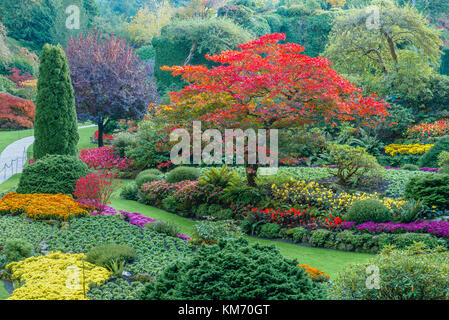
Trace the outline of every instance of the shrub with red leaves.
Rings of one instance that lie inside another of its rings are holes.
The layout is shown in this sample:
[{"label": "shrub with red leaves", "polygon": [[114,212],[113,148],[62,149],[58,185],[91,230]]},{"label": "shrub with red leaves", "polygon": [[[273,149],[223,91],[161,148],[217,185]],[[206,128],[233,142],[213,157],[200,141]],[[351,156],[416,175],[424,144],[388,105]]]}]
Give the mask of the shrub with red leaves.
[{"label": "shrub with red leaves", "polygon": [[28,100],[23,99],[6,93],[0,93],[0,129],[23,129],[32,128],[34,124],[35,112],[35,106],[33,102]]}]

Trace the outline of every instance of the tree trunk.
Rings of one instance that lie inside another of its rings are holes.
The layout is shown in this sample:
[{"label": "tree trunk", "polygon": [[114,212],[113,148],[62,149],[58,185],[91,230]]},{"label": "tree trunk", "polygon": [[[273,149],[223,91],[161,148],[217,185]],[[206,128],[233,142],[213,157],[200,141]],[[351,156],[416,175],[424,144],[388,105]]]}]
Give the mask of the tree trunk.
[{"label": "tree trunk", "polygon": [[257,175],[258,169],[258,164],[246,164],[246,172],[247,182],[249,186],[253,187],[257,187],[256,182]]},{"label": "tree trunk", "polygon": [[103,119],[100,119],[98,122],[98,147],[103,147],[104,143],[103,142],[104,126]]},{"label": "tree trunk", "polygon": [[189,65],[191,60],[193,57],[195,53],[199,40],[195,40],[194,42],[193,40],[192,46],[190,50],[189,54],[184,63],[184,66]]}]

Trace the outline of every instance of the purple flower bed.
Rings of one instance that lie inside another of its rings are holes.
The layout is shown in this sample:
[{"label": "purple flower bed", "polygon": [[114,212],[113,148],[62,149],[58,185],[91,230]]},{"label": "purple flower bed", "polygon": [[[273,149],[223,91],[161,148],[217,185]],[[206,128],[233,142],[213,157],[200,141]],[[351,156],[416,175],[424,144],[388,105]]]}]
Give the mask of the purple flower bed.
[{"label": "purple flower bed", "polygon": [[380,233],[385,232],[389,233],[400,232],[414,232],[429,233],[434,235],[438,237],[449,237],[449,222],[441,221],[432,221],[420,220],[420,221],[409,223],[399,223],[395,222],[381,223],[368,222],[356,225],[355,226],[355,222],[347,222],[342,224],[342,229],[355,229],[359,231],[365,231],[375,233]]},{"label": "purple flower bed", "polygon": [[[129,218],[129,223],[140,227],[144,227],[144,225],[153,222],[160,222],[152,218],[141,215],[143,214],[137,213],[132,213],[120,210],[119,211],[120,213]],[[180,238],[187,241],[187,240],[191,240],[192,238],[188,236],[181,233],[179,233],[178,236]]]}]

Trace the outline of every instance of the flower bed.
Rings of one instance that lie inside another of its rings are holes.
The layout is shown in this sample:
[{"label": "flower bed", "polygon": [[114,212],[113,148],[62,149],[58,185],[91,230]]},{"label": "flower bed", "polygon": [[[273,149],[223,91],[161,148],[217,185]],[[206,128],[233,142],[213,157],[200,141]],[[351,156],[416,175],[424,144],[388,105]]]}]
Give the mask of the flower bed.
[{"label": "flower bed", "polygon": [[449,222],[443,221],[433,221],[420,220],[420,221],[409,223],[400,223],[394,222],[380,223],[368,222],[361,224],[356,225],[355,222],[347,222],[343,224],[342,229],[355,229],[359,231],[364,231],[376,234],[384,232],[391,233],[415,232],[424,233],[429,233],[439,237],[449,238]]},{"label": "flower bed", "polygon": [[440,120],[432,123],[421,123],[414,126],[409,126],[406,133],[408,137],[413,138],[419,140],[423,140],[432,138],[441,137],[449,134],[449,118],[444,120]]},{"label": "flower bed", "polygon": [[386,146],[385,147],[385,153],[393,157],[397,154],[408,155],[418,155],[423,154],[428,151],[432,146],[433,148],[433,144],[412,144],[408,145],[398,144],[391,144]]},{"label": "flower bed", "polygon": [[10,214],[14,215],[25,214],[29,217],[35,219],[57,219],[66,220],[70,217],[76,216],[87,215],[91,207],[75,201],[71,196],[63,194],[25,194],[9,193],[0,200],[0,214]]},{"label": "flower bed", "polygon": [[337,193],[313,181],[293,181],[279,187],[275,185],[272,186],[272,191],[275,198],[281,201],[287,202],[293,205],[304,205],[317,207],[318,209],[344,213],[351,207],[352,203],[358,200],[377,199],[385,205],[392,213],[396,210],[399,210],[406,202],[406,201],[387,198],[381,198],[379,194],[375,193],[374,194],[360,193],[351,194],[344,192]]},{"label": "flower bed", "polygon": [[87,257],[83,254],[73,254],[67,253],[56,252],[41,256],[28,258],[22,261],[12,263],[6,266],[7,270],[11,271],[13,280],[17,280],[26,283],[15,290],[7,300],[84,300],[88,298],[84,296],[83,281],[84,281],[86,293],[89,289],[89,284],[94,283],[99,286],[109,279],[111,272],[104,268],[82,261]]}]

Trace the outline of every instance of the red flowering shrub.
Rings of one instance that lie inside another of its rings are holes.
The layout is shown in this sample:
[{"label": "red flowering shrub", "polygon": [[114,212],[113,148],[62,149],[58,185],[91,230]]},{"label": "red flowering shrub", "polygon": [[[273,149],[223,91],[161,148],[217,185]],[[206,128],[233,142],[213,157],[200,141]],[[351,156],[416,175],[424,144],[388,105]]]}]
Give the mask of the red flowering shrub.
[{"label": "red flowering shrub", "polygon": [[[110,143],[114,140],[114,136],[112,135],[103,135],[103,140],[105,144],[109,144]],[[99,131],[98,130],[94,132],[94,142],[98,142],[99,135]]]},{"label": "red flowering shrub", "polygon": [[15,83],[19,87],[23,87],[23,83],[30,80],[34,80],[34,78],[27,72],[22,72],[22,70],[12,67],[14,68],[9,68],[10,75],[6,77],[8,78]]},{"label": "red flowering shrub", "polygon": [[407,131],[406,133],[408,137],[416,139],[419,141],[421,140],[425,140],[444,136],[449,134],[449,118],[444,120],[440,120],[432,123],[420,123],[416,125],[408,127]]},{"label": "red flowering shrub", "polygon": [[103,211],[107,204],[109,204],[114,193],[117,183],[116,179],[117,175],[113,172],[100,172],[98,171],[87,175],[77,180],[74,193],[73,194],[77,199],[90,200],[90,204],[95,207],[98,211]]},{"label": "red flowering shrub", "polygon": [[268,223],[275,223],[287,228],[302,227],[313,228],[311,229],[325,228],[334,231],[340,228],[344,221],[330,214],[326,219],[315,218],[311,216],[309,211],[310,207],[306,209],[298,209],[292,208],[288,210],[276,210],[272,208],[266,209],[248,206],[248,212],[245,212],[245,216],[252,214],[258,221],[262,220]]},{"label": "red flowering shrub", "polygon": [[34,125],[35,111],[35,104],[31,101],[16,97],[7,93],[0,93],[0,129],[21,129],[30,128]]},{"label": "red flowering shrub", "polygon": [[79,156],[82,161],[90,168],[99,169],[115,169],[120,171],[124,171],[129,168],[132,163],[132,159],[122,158],[116,155],[115,148],[114,146],[104,146],[104,147],[85,149],[80,150]]}]

